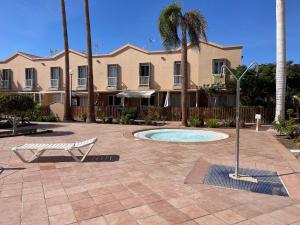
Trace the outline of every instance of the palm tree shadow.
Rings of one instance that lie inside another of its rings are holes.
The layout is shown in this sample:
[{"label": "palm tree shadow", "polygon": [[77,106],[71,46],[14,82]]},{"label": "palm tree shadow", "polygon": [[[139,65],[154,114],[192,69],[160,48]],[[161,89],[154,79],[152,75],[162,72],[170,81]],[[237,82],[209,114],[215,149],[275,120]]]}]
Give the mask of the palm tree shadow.
[{"label": "palm tree shadow", "polygon": [[63,136],[72,135],[75,133],[71,131],[50,131],[52,132],[47,132],[43,133],[31,134],[27,136],[40,137],[48,137]]},{"label": "palm tree shadow", "polygon": [[[119,155],[90,155],[85,158],[84,163],[93,162],[113,162],[121,160]],[[73,158],[70,156],[44,156],[42,157],[41,157],[32,161],[32,163],[41,163],[58,162],[75,162]]]}]

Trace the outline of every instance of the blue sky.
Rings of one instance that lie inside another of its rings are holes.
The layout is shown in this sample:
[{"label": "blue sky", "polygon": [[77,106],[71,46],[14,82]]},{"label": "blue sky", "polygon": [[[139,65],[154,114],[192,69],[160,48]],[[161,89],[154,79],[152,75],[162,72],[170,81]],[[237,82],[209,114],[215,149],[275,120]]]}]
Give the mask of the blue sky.
[{"label": "blue sky", "polygon": [[[244,45],[243,54],[243,63],[247,64],[254,60],[260,63],[275,62],[275,0],[184,0],[176,1],[183,5],[183,10],[194,9],[199,9],[208,20],[208,40],[223,45],[231,45],[240,44]],[[108,53],[128,43],[151,50],[162,49],[161,40],[158,32],[157,21],[161,9],[172,1],[162,0],[90,0],[90,12],[94,53]],[[1,33],[0,38],[0,59],[4,59],[16,51],[23,51],[34,54],[44,56],[50,55],[50,48],[63,50],[63,38],[61,25],[60,0],[14,0],[6,1],[2,0],[0,4],[1,11],[0,20]],[[85,50],[86,46],[84,21],[83,0],[66,0],[69,35],[69,44],[71,48],[81,51]],[[300,0],[287,0],[287,58],[300,64]],[[153,39],[155,41],[150,44],[149,39]],[[98,44],[98,48],[94,47]]]}]

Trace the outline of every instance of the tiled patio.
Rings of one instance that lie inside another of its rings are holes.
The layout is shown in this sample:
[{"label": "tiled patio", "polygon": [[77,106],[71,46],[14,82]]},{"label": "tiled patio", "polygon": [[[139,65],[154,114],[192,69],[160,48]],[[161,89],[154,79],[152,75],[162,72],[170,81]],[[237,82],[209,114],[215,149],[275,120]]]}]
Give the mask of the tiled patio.
[{"label": "tiled patio", "polygon": [[[291,154],[268,133],[264,131],[257,133],[253,130],[241,130],[241,167],[278,171],[288,190],[291,197],[282,197],[214,187],[201,184],[197,180],[184,185],[186,178],[190,173],[199,159],[212,164],[233,165],[234,157],[234,130],[227,129],[223,131],[232,135],[228,140],[204,144],[184,144],[164,143],[136,140],[129,135],[132,131],[145,128],[140,126],[130,126],[72,123],[58,123],[57,126],[52,125],[54,132],[46,135],[32,136],[21,136],[13,138],[0,138],[0,165],[6,168],[0,175],[0,225],[52,225],[75,224],[86,225],[90,224],[99,225],[130,225],[134,224],[149,225],[179,224],[183,225],[212,224],[241,224],[245,225],[256,224],[300,224],[300,164]],[[59,153],[47,153],[40,163],[23,164],[10,150],[12,146],[24,143],[34,142],[72,142],[97,136],[98,141],[91,154],[96,155],[116,155],[112,157],[103,157],[96,162],[76,163],[59,157]]]}]

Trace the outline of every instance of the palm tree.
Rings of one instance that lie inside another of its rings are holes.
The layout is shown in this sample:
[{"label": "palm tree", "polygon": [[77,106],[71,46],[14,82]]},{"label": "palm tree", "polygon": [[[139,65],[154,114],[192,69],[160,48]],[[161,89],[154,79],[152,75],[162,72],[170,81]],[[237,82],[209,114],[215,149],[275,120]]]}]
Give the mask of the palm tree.
[{"label": "palm tree", "polygon": [[64,115],[63,120],[66,121],[71,121],[72,119],[71,107],[70,102],[70,86],[69,81],[70,83],[69,74],[69,53],[68,38],[67,23],[66,18],[65,1],[63,0],[61,0],[61,8],[62,22],[64,39],[64,43],[65,63],[65,90],[64,109]]},{"label": "palm tree", "polygon": [[276,104],[275,121],[277,121],[279,116],[284,117],[285,115],[285,103],[286,81],[286,34],[285,11],[285,0],[276,0]]},{"label": "palm tree", "polygon": [[[163,45],[167,50],[177,48],[181,45],[181,67],[182,83],[181,98],[182,120],[182,125],[187,127],[187,94],[188,82],[187,75],[188,71],[187,50],[187,32],[189,38],[191,47],[195,47],[200,50],[199,42],[200,38],[207,40],[206,36],[207,24],[206,20],[202,14],[197,10],[192,10],[187,12],[183,14],[181,9],[181,5],[177,3],[171,3],[164,8],[161,13],[159,17],[159,30],[161,37],[163,41]],[[181,40],[178,33],[181,27]]]},{"label": "palm tree", "polygon": [[95,118],[95,114],[94,97],[94,93],[93,74],[92,53],[91,38],[90,20],[89,13],[89,2],[88,0],[84,0],[85,10],[85,18],[86,28],[87,48],[88,68],[88,103],[87,118],[87,122],[91,123],[96,121]]}]

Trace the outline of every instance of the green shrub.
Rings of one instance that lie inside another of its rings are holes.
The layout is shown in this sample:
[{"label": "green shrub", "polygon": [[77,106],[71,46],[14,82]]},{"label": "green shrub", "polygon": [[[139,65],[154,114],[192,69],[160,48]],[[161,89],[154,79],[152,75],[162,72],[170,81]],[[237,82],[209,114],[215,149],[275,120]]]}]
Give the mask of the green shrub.
[{"label": "green shrub", "polygon": [[290,109],[287,109],[288,118],[291,119],[294,113],[294,111],[291,107]]},{"label": "green shrub", "polygon": [[235,127],[236,125],[236,123],[234,119],[227,119],[229,120],[224,120],[223,125],[226,127]]},{"label": "green shrub", "polygon": [[300,129],[298,125],[297,125],[295,120],[291,118],[292,119],[287,120],[283,117],[279,116],[277,121],[274,121],[272,124],[273,129],[277,131],[279,134],[280,135],[286,135],[290,138],[297,138],[300,134]]},{"label": "green shrub", "polygon": [[41,116],[37,117],[36,121],[43,122],[55,122],[57,121],[57,117],[55,115],[51,114],[46,116]]},{"label": "green shrub", "polygon": [[202,124],[201,123],[199,119],[194,117],[190,117],[189,120],[189,122],[190,126],[194,127],[198,127]]},{"label": "green shrub", "polygon": [[217,128],[219,125],[219,120],[215,118],[211,118],[213,119],[208,119],[206,122],[206,126],[210,128]]},{"label": "green shrub", "polygon": [[137,115],[137,110],[134,108],[127,108],[123,110],[121,114],[121,116],[126,116],[130,119],[136,119]]}]

